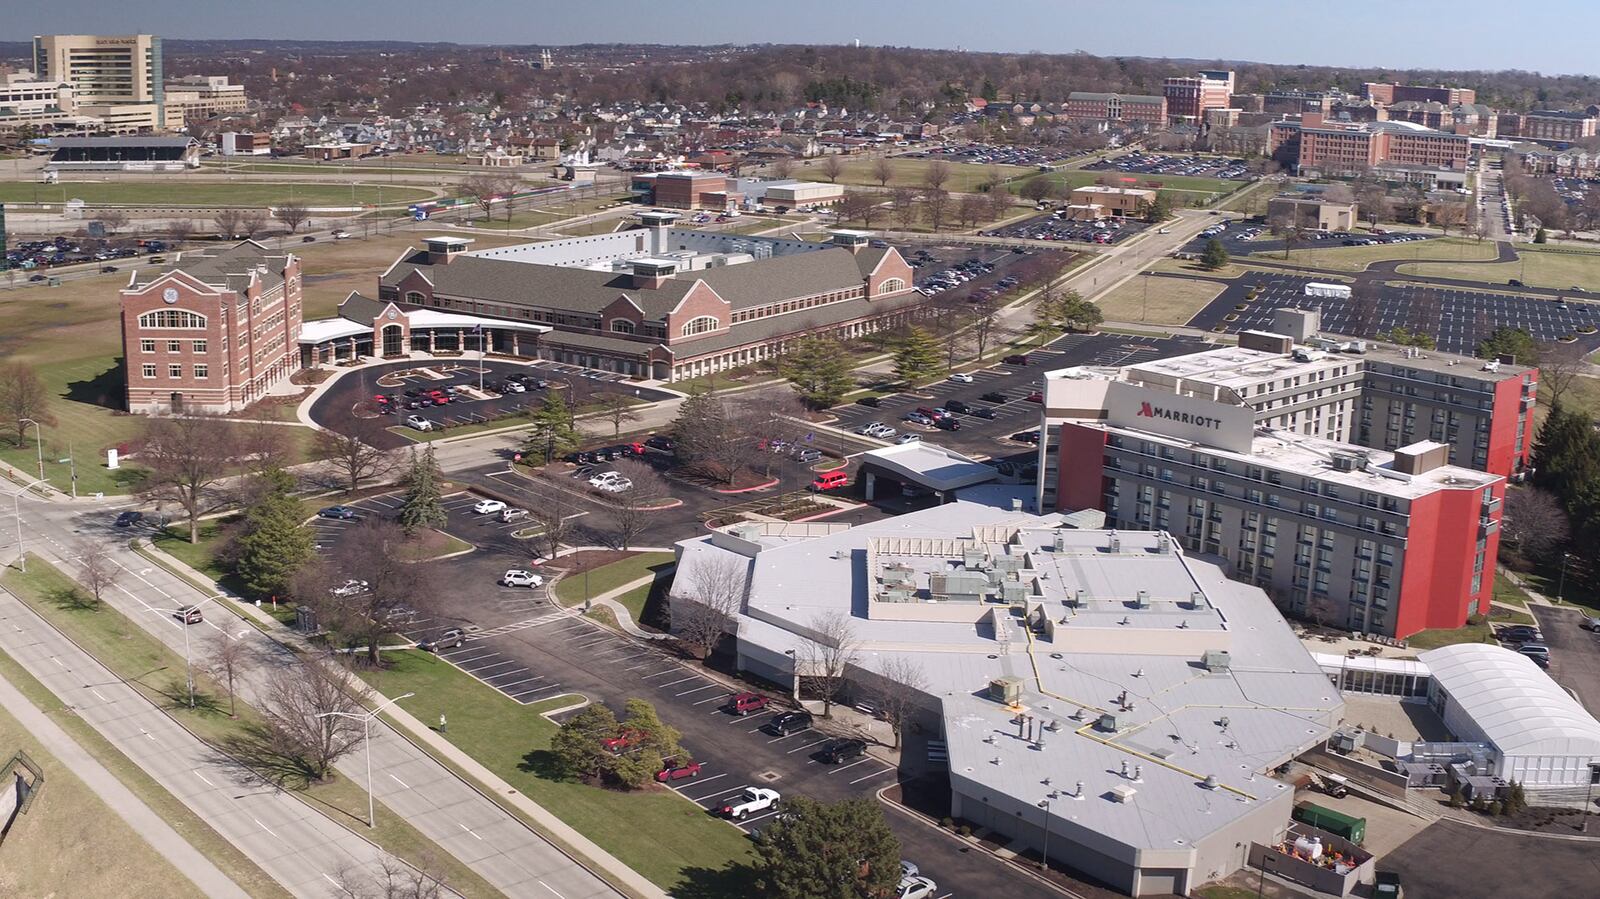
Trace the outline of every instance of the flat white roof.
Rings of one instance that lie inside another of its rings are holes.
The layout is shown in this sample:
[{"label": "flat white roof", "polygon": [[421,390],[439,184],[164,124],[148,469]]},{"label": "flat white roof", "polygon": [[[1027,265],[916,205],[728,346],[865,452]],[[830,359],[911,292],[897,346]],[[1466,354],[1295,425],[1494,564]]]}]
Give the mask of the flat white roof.
[{"label": "flat white roof", "polygon": [[1427,665],[1436,683],[1453,699],[1503,755],[1583,756],[1600,759],[1600,723],[1530,659],[1510,649],[1488,644],[1458,644],[1420,653],[1419,660]]},{"label": "flat white roof", "polygon": [[932,490],[947,491],[987,482],[998,477],[997,469],[971,459],[953,451],[924,441],[875,449],[862,455],[863,462],[870,462]]}]

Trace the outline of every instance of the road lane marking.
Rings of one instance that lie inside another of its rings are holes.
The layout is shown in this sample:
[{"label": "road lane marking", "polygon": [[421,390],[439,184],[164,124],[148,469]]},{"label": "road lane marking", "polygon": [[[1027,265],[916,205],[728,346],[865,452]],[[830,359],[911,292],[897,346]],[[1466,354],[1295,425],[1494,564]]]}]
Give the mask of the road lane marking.
[{"label": "road lane marking", "polygon": [[560,899],[566,899],[563,895],[541,880],[538,881],[539,885]]},{"label": "road lane marking", "polygon": [[252,820],[264,831],[276,838],[277,834],[257,819],[252,816]]},{"label": "road lane marking", "polygon": [[411,789],[408,784],[403,781],[391,773],[388,776],[405,789]]},{"label": "road lane marking", "polygon": [[477,834],[470,828],[463,824],[458,822],[459,827],[476,838],[481,841],[483,838]]},{"label": "road lane marking", "polygon": [[197,769],[193,769],[194,774],[209,786],[215,787],[215,784],[207,778]]},{"label": "road lane marking", "polygon": [[112,702],[97,690],[98,689],[91,688],[91,692],[102,701],[107,703]]}]

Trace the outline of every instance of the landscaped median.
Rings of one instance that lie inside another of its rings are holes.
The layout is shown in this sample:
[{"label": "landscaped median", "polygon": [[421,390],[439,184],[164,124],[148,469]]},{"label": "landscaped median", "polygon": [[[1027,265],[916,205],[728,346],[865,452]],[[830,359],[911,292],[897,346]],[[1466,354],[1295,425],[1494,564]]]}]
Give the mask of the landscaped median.
[{"label": "landscaped median", "polygon": [[[236,756],[230,748],[257,743],[264,724],[258,711],[243,702],[235,703],[237,717],[230,717],[227,693],[207,676],[196,672],[196,707],[188,706],[185,684],[186,660],[117,610],[86,597],[80,587],[42,558],[30,555],[28,572],[6,571],[0,582],[33,610],[196,737],[227,755]],[[379,814],[377,828],[365,827],[368,799],[365,788],[347,778],[335,776],[316,784],[291,776],[286,780],[277,772],[259,772],[265,780],[278,782],[334,821],[357,832],[408,863],[443,874],[452,889],[467,897],[499,895],[492,886],[394,813]]]},{"label": "landscaped median", "polygon": [[[560,560],[571,565],[555,588],[555,596],[562,605],[569,606],[581,603],[586,597],[591,598],[600,596],[645,578],[660,577],[665,567],[673,563],[675,554],[668,552],[643,552],[590,568],[585,564],[589,559],[589,553],[575,553]],[[607,556],[614,555],[608,551],[595,551]]]},{"label": "landscaped median", "polygon": [[[677,895],[754,895],[752,884],[733,882],[753,859],[749,841],[741,832],[711,817],[705,810],[667,789],[653,785],[633,793],[607,789],[561,778],[549,752],[550,739],[559,728],[540,712],[573,705],[574,696],[555,697],[533,705],[521,705],[435,657],[419,651],[387,652],[388,668],[361,673],[370,685],[387,696],[416,693],[398,704],[420,720],[432,721],[442,713],[448,714],[448,730],[442,736],[519,791],[657,885]],[[706,884],[715,882],[719,888],[712,894]]]}]

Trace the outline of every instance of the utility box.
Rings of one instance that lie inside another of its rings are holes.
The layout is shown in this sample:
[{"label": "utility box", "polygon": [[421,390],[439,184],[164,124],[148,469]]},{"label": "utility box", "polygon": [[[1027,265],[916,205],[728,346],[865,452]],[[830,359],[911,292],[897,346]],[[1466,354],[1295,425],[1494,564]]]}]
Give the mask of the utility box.
[{"label": "utility box", "polygon": [[1296,805],[1292,815],[1292,819],[1332,833],[1358,845],[1364,842],[1366,822],[1364,818],[1349,815],[1308,803]]},{"label": "utility box", "polygon": [[1022,683],[1020,678],[1013,676],[1003,676],[991,680],[989,686],[989,694],[991,699],[1006,705],[1016,705],[1020,703]]}]

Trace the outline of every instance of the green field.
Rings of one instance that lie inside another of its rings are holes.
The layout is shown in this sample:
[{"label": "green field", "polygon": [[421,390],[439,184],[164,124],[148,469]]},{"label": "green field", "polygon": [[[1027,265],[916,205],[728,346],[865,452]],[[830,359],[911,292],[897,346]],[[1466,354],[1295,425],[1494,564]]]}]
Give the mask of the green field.
[{"label": "green field", "polygon": [[[999,172],[1002,178],[1016,178],[1035,170],[1027,167],[1004,165],[989,166],[948,161],[949,178],[944,185],[945,190],[953,192],[975,192],[991,177],[991,169]],[[934,160],[897,157],[889,159],[894,173],[886,186],[890,188],[902,186],[921,189],[926,170]],[[874,173],[875,159],[857,157],[844,160],[844,169],[835,183],[878,187],[879,183]],[[821,171],[819,162],[813,160],[806,164],[795,165],[792,176],[799,179],[820,182],[828,181]]]},{"label": "green field", "polygon": [[599,596],[637,580],[658,574],[661,567],[671,563],[674,557],[673,553],[653,552],[644,553],[591,570],[586,575],[582,573],[566,575],[556,586],[557,597],[564,605],[571,605],[582,601],[586,595],[592,597]]},{"label": "green field", "polygon": [[[1358,247],[1312,245],[1290,251],[1288,264],[1339,271],[1364,271],[1371,263],[1395,260],[1449,260],[1455,263],[1470,263],[1474,260],[1490,260],[1495,258],[1497,251],[1493,243],[1461,238],[1437,238],[1419,241]],[[1491,265],[1466,264],[1453,266],[1458,269],[1482,272],[1496,267]],[[1282,251],[1270,251],[1260,255],[1260,259],[1284,261]],[[1399,268],[1400,273],[1412,273],[1414,266],[1406,265]],[[1478,274],[1460,276],[1478,278]],[[1264,234],[1261,239],[1270,239]]]},{"label": "green field", "polygon": [[[1071,170],[1036,175],[1032,178],[1014,182],[1010,186],[1013,192],[1020,192],[1022,185],[1028,181],[1043,179],[1054,185],[1066,184],[1074,189],[1099,183],[1101,178],[1110,178],[1113,185],[1145,189],[1150,189],[1159,184],[1160,190],[1190,192],[1208,194],[1226,194],[1242,186],[1246,182],[1194,176],[1170,175],[1147,175],[1109,171],[1093,171]],[[1123,182],[1121,178],[1135,178],[1135,182]]]},{"label": "green field", "polygon": [[1176,325],[1184,325],[1224,290],[1226,285],[1215,281],[1174,279],[1141,275],[1125,282],[1096,300],[1106,318],[1112,321],[1162,323]]},{"label": "green field", "polygon": [[696,804],[655,785],[628,794],[562,779],[550,769],[549,742],[557,727],[539,712],[572,704],[574,697],[559,697],[529,706],[521,705],[421,650],[386,654],[392,665],[382,671],[362,673],[364,678],[387,697],[414,691],[415,695],[398,703],[423,721],[435,720],[441,712],[449,713],[448,739],[532,800],[544,807],[650,880],[677,895],[707,898],[754,895],[738,875],[752,859],[749,840],[738,830],[711,817]]},{"label": "green field", "polygon": [[0,203],[62,203],[69,199],[79,199],[94,205],[163,206],[212,206],[263,207],[295,200],[316,206],[384,205],[393,206],[437,197],[440,192],[416,187],[309,183],[280,183],[188,181],[180,174],[165,182],[66,182],[50,185],[27,182],[0,182]]},{"label": "green field", "polygon": [[1579,285],[1589,292],[1600,293],[1600,254],[1540,250],[1527,245],[1517,245],[1520,261],[1485,265],[1461,265],[1445,263],[1404,265],[1397,270],[1402,274],[1465,279],[1495,284],[1506,284],[1512,279],[1518,279],[1528,286],[1565,290]]}]

